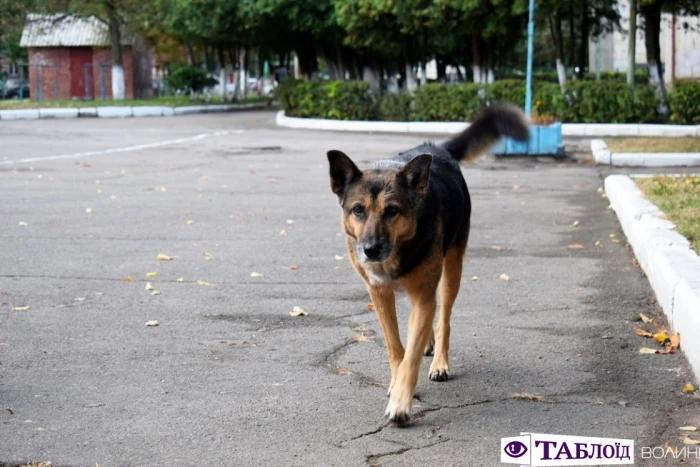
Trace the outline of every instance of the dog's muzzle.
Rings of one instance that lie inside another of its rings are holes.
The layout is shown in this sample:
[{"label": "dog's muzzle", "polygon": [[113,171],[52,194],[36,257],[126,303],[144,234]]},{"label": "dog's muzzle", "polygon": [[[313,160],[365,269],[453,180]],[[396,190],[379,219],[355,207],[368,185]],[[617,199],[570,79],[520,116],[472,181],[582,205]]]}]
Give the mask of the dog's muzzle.
[{"label": "dog's muzzle", "polygon": [[362,262],[382,262],[388,258],[392,249],[391,245],[385,242],[362,242],[358,247],[358,255]]}]

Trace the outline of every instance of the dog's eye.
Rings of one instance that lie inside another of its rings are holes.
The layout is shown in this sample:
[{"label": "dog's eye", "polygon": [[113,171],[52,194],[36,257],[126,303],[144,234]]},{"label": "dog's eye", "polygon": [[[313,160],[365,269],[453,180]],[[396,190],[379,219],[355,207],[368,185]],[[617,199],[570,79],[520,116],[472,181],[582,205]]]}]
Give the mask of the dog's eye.
[{"label": "dog's eye", "polygon": [[355,215],[359,217],[365,214],[365,209],[363,206],[359,205],[358,205],[354,207],[353,206],[352,213]]},{"label": "dog's eye", "polygon": [[399,214],[399,209],[393,206],[390,206],[384,209],[384,216],[388,218],[393,217]]}]

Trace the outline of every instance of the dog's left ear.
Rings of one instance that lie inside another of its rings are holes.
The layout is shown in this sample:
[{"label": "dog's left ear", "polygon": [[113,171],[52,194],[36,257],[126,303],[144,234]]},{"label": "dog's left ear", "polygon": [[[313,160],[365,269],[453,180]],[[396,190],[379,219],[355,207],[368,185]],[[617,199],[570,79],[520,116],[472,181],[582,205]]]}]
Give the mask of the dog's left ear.
[{"label": "dog's left ear", "polygon": [[415,157],[404,166],[400,173],[407,181],[409,188],[413,189],[419,196],[424,196],[427,192],[430,174],[430,168],[433,158],[433,156],[429,154],[423,154]]},{"label": "dog's left ear", "polygon": [[362,173],[350,158],[341,151],[332,150],[327,153],[327,157],[330,164],[331,189],[341,200],[348,184],[360,178]]}]

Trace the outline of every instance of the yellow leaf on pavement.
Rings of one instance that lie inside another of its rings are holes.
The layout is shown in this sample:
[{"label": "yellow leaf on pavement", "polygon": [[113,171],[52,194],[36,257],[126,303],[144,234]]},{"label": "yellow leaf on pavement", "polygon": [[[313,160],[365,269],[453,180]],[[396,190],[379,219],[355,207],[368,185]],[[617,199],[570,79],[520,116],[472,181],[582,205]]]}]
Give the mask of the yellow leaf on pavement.
[{"label": "yellow leaf on pavement", "polygon": [[504,281],[509,281],[510,278],[509,277],[507,274],[503,273],[504,274],[501,274],[499,278]]},{"label": "yellow leaf on pavement", "polygon": [[653,322],[653,319],[648,318],[647,316],[642,313],[639,313],[639,316],[642,322],[645,323],[649,323]]},{"label": "yellow leaf on pavement", "polygon": [[491,247],[493,248],[492,249],[496,251],[501,251],[503,247],[495,245]]},{"label": "yellow leaf on pavement", "polygon": [[194,221],[192,220],[187,220],[186,223],[186,225],[193,225],[194,223]]},{"label": "yellow leaf on pavement", "polygon": [[544,400],[544,396],[537,395],[526,393],[518,393],[513,395],[513,399],[526,400],[539,402]]},{"label": "yellow leaf on pavement", "polygon": [[694,386],[692,384],[688,383],[684,386],[684,392],[687,393],[693,393],[695,390]]},{"label": "yellow leaf on pavement", "polygon": [[154,288],[150,282],[146,282],[148,283],[145,286],[145,290],[149,291],[154,290]]},{"label": "yellow leaf on pavement", "polygon": [[151,290],[151,295],[159,295],[162,293],[158,290],[153,290],[152,292]]},{"label": "yellow leaf on pavement", "polygon": [[368,303],[366,306],[367,309],[370,310],[374,310],[376,309],[374,304],[372,303]]},{"label": "yellow leaf on pavement", "polygon": [[636,334],[643,337],[653,337],[655,336],[651,333],[635,327],[634,330],[635,334]]},{"label": "yellow leaf on pavement", "polygon": [[697,440],[687,437],[683,439],[683,444],[690,445],[700,445],[700,440]]},{"label": "yellow leaf on pavement", "polygon": [[580,224],[578,220],[576,220],[572,225],[572,227],[578,227]]},{"label": "yellow leaf on pavement", "polygon": [[209,261],[213,259],[213,255],[212,254],[207,252],[203,252],[203,256],[204,260],[205,260]]},{"label": "yellow leaf on pavement", "polygon": [[279,234],[281,236],[287,236],[287,234],[286,230],[282,229]]},{"label": "yellow leaf on pavement", "polygon": [[172,257],[169,256],[161,253],[160,252],[157,256],[157,260],[168,261],[172,260]]},{"label": "yellow leaf on pavement", "polygon": [[264,275],[262,274],[257,272],[253,272],[249,275],[252,277],[261,277]]},{"label": "yellow leaf on pavement", "polygon": [[356,373],[351,370],[346,368],[337,368],[334,370],[335,374],[342,375],[353,375]]},{"label": "yellow leaf on pavement", "polygon": [[298,306],[294,306],[292,310],[289,312],[290,316],[295,317],[302,316],[306,316],[309,314],[308,313]]},{"label": "yellow leaf on pavement", "polygon": [[160,326],[158,325],[160,324],[158,321],[154,320],[150,320],[145,323],[145,326],[150,327]]},{"label": "yellow leaf on pavement", "polygon": [[679,427],[679,430],[686,431],[696,431],[697,429],[697,427],[695,426],[682,426],[684,427]]},{"label": "yellow leaf on pavement", "polygon": [[667,333],[663,331],[662,331],[653,335],[653,337],[656,341],[660,343],[664,343],[669,337]]},{"label": "yellow leaf on pavement", "polygon": [[212,284],[208,284],[210,283],[204,281],[198,280],[197,283],[197,285],[204,286],[209,286]]},{"label": "yellow leaf on pavement", "polygon": [[288,225],[290,225],[295,224],[295,220],[289,219],[286,221]]},{"label": "yellow leaf on pavement", "polygon": [[470,279],[473,281],[479,281],[480,279],[480,277],[478,276],[474,276]]},{"label": "yellow leaf on pavement", "polygon": [[570,249],[582,249],[585,247],[581,244],[569,244],[568,247]]},{"label": "yellow leaf on pavement", "polygon": [[639,349],[639,353],[644,354],[653,354],[657,353],[657,350],[652,348],[643,347]]},{"label": "yellow leaf on pavement", "polygon": [[133,278],[131,276],[127,276],[125,279],[125,281],[129,282],[133,282]]},{"label": "yellow leaf on pavement", "polygon": [[340,255],[335,255],[335,260],[340,261],[344,259],[344,256]]},{"label": "yellow leaf on pavement", "polygon": [[155,277],[157,276],[157,272],[149,272],[145,275],[148,277]]},{"label": "yellow leaf on pavement", "polygon": [[28,306],[16,306],[11,308],[13,309],[11,310],[16,311],[26,311],[30,309],[30,307]]},{"label": "yellow leaf on pavement", "polygon": [[181,277],[177,279],[177,282],[180,283],[184,282],[184,278]]},{"label": "yellow leaf on pavement", "polygon": [[373,337],[362,334],[357,334],[359,335],[352,335],[351,339],[356,342],[369,342],[373,341]]}]

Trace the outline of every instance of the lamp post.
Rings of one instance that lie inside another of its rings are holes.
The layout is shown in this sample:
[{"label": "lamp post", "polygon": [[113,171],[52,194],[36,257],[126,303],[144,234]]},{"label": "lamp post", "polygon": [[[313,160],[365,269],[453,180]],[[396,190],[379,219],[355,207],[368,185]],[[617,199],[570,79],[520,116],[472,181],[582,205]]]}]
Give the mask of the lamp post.
[{"label": "lamp post", "polygon": [[535,7],[534,0],[529,0],[529,11],[528,32],[527,55],[526,87],[525,108],[525,113],[528,118],[531,114],[532,92],[532,75],[533,53],[534,27],[534,11]]}]

